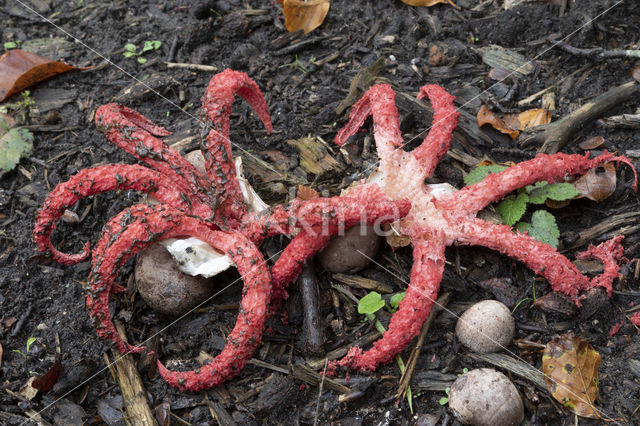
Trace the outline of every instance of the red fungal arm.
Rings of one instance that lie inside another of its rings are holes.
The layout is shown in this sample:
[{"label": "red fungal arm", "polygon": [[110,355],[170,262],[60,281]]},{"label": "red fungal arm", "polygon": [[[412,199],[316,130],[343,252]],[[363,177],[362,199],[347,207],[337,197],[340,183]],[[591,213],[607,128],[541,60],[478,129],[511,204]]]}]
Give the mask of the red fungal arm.
[{"label": "red fungal arm", "polygon": [[[621,156],[616,157],[607,152],[593,159],[588,159],[588,152],[585,156],[558,153],[550,155],[540,154],[531,160],[520,163],[498,173],[490,174],[480,182],[438,199],[442,208],[454,211],[464,210],[470,213],[475,213],[487,206],[491,202],[499,200],[514,190],[539,181],[547,181],[551,183],[561,180],[566,175],[580,175],[595,167],[608,162],[615,161],[623,162],[631,167],[635,177],[636,171],[629,159]],[[634,189],[637,189],[637,175],[634,182]]]},{"label": "red fungal arm", "polygon": [[617,276],[618,266],[616,262],[622,259],[623,249],[621,245],[622,238],[617,237],[596,247],[590,247],[588,251],[578,256],[582,258],[596,258],[604,262],[605,269],[603,274],[590,280],[579,272],[576,266],[551,246],[538,241],[526,234],[514,233],[509,226],[493,224],[479,219],[472,219],[467,221],[462,234],[455,236],[458,244],[478,245],[487,247],[519,260],[536,273],[545,277],[551,285],[554,291],[563,293],[571,297],[578,303],[578,293],[596,286],[604,286],[610,293],[612,282]]},{"label": "red fungal arm", "polygon": [[81,261],[87,257],[90,251],[89,242],[86,243],[81,253],[71,255],[58,251],[51,242],[50,235],[56,227],[56,222],[62,215],[67,208],[71,208],[76,202],[82,198],[109,191],[120,190],[134,190],[149,193],[162,202],[186,212],[191,212],[191,206],[184,201],[185,197],[173,184],[171,180],[161,174],[142,166],[136,165],[120,165],[101,166],[83,170],[73,176],[66,182],[59,184],[47,197],[38,213],[33,235],[39,250],[50,252],[54,260],[65,265],[70,265]]},{"label": "red fungal arm", "polygon": [[236,172],[232,157],[231,144],[229,137],[230,117],[235,93],[247,101],[262,121],[268,132],[272,132],[272,126],[265,99],[257,84],[244,73],[231,70],[226,70],[212,77],[203,99],[203,109],[208,119],[206,123],[209,132],[201,147],[205,160],[205,164],[209,178],[215,184],[216,216],[217,222],[232,227],[237,227],[247,212],[243,197],[236,176]]},{"label": "red fungal arm", "polygon": [[630,321],[635,325],[638,327],[640,327],[640,312],[636,312],[630,317]]},{"label": "red fungal arm", "polygon": [[236,324],[222,353],[198,373],[190,372],[171,373],[159,363],[160,373],[169,383],[182,389],[195,391],[214,386],[240,371],[252,354],[260,339],[267,313],[267,306],[271,291],[269,272],[262,256],[254,244],[241,234],[210,230],[207,224],[196,218],[186,216],[180,211],[167,206],[151,207],[137,204],[115,216],[105,227],[104,233],[94,252],[92,271],[88,285],[87,304],[90,315],[100,336],[111,341],[121,353],[140,352],[142,348],[132,346],[123,341],[116,332],[110,318],[108,297],[119,270],[129,258],[156,241],[177,236],[194,236],[206,242],[215,248],[229,255],[245,281],[244,295]]},{"label": "red fungal arm", "polygon": [[424,164],[425,170],[425,176],[431,176],[438,164],[449,148],[453,132],[457,125],[460,113],[456,111],[455,106],[453,102],[455,98],[438,85],[426,85],[421,88],[417,97],[418,99],[429,98],[434,110],[432,126],[427,136],[421,145],[413,151],[413,155]]},{"label": "red fungal arm", "polygon": [[368,371],[376,369],[379,364],[391,361],[395,355],[408,345],[413,338],[419,334],[422,325],[430,313],[433,303],[436,299],[444,269],[445,261],[444,253],[445,245],[436,235],[431,240],[413,239],[413,264],[411,273],[410,284],[403,299],[400,303],[398,311],[391,317],[388,329],[381,338],[375,342],[370,350],[363,352],[361,348],[355,347],[341,360],[336,365]]},{"label": "red fungal arm", "polygon": [[[96,111],[95,120],[97,128],[103,133],[108,140],[173,181],[173,186],[180,188],[181,192],[185,193],[193,204],[199,205],[214,206],[214,200],[211,195],[211,182],[199,171],[176,151],[157,138],[153,134],[165,136],[171,133],[161,127],[155,126],[147,117],[129,108],[111,103],[102,106]],[[200,216],[204,219],[209,219],[209,216]]]},{"label": "red fungal arm", "polygon": [[349,137],[355,134],[362,126],[368,117],[372,115],[374,122],[374,131],[378,153],[381,160],[389,153],[402,146],[403,142],[399,127],[398,112],[395,102],[395,93],[390,85],[386,84],[380,84],[370,87],[365,94],[354,105],[348,121],[336,136],[335,143],[339,145],[343,145]]}]

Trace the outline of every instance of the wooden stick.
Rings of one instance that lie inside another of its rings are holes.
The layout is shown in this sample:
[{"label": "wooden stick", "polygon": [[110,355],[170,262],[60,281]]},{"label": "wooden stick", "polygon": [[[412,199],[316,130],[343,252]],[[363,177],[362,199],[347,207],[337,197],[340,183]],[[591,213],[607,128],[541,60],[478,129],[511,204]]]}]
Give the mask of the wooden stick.
[{"label": "wooden stick", "polygon": [[331,361],[342,357],[346,355],[351,347],[358,346],[363,346],[373,342],[381,337],[381,334],[377,331],[372,331],[349,344],[331,351],[323,358],[309,361],[307,363],[308,366],[315,370],[322,368],[324,366],[325,360]]},{"label": "wooden stick", "polygon": [[[131,354],[121,355],[120,353],[113,351],[114,362],[118,383],[122,394],[124,405],[130,421],[132,425],[138,426],[158,425],[148,404],[145,391],[135,362]],[[127,343],[126,333],[122,324],[116,322],[116,328],[121,338]]]},{"label": "wooden stick", "polygon": [[524,138],[519,142],[523,146],[528,146],[536,144],[542,144],[538,151],[549,154],[557,153],[568,141],[572,135],[586,124],[601,116],[604,112],[630,99],[640,93],[640,84],[635,81],[631,81],[615,87],[596,97],[560,120],[547,125],[537,126],[522,133]]},{"label": "wooden stick", "polygon": [[427,319],[423,325],[419,336],[408,360],[405,370],[400,379],[396,396],[399,399],[404,399],[406,395],[415,367],[427,334],[437,315],[449,302],[451,299],[451,293],[447,292],[439,297],[435,303]]}]

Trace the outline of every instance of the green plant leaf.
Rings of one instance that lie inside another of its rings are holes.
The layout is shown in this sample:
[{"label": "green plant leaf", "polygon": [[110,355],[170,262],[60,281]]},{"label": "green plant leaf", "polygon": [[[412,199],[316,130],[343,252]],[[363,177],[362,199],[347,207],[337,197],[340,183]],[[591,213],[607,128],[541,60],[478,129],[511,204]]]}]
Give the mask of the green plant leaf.
[{"label": "green plant leaf", "polygon": [[136,56],[136,53],[135,52],[125,51],[124,53],[123,51],[123,56],[127,58],[134,56]]},{"label": "green plant leaf", "polygon": [[4,49],[7,50],[13,49],[17,48],[17,43],[13,42],[5,42],[4,45]]},{"label": "green plant leaf", "polygon": [[529,231],[529,235],[537,240],[556,248],[559,242],[560,233],[554,216],[546,210],[538,210],[531,216],[531,227]]},{"label": "green plant leaf", "polygon": [[442,397],[441,399],[440,397],[439,404],[442,405],[446,405],[448,403],[449,399],[448,397]]},{"label": "green plant leaf", "polygon": [[501,172],[507,168],[506,166],[497,165],[482,165],[475,168],[468,173],[463,179],[466,186],[472,185],[481,181],[490,174],[495,173]]},{"label": "green plant leaf", "polygon": [[531,226],[529,223],[525,222],[518,222],[515,226],[516,230],[520,232],[520,233],[524,233],[531,230]]},{"label": "green plant leaf", "polygon": [[523,216],[526,210],[526,206],[528,199],[527,193],[520,193],[516,196],[510,196],[506,198],[497,205],[496,209],[501,216],[504,224],[512,226]]},{"label": "green plant leaf", "polygon": [[145,64],[147,61],[148,60],[142,57],[138,57],[137,59],[138,63],[143,64]]},{"label": "green plant leaf", "polygon": [[403,299],[405,296],[406,292],[403,292],[395,294],[390,298],[390,305],[394,311],[398,309],[399,304]]},{"label": "green plant leaf", "polygon": [[549,184],[543,181],[527,187],[527,191],[529,195],[529,202],[536,204],[543,204],[548,199],[556,201],[563,201],[571,199],[580,194],[576,189],[572,183],[557,183]]},{"label": "green plant leaf", "polygon": [[28,354],[31,345],[38,339],[35,337],[29,337],[26,343],[26,351]]},{"label": "green plant leaf", "polygon": [[158,40],[154,40],[152,41],[145,41],[143,46],[142,53],[153,50],[157,50],[161,46],[162,42]]},{"label": "green plant leaf", "polygon": [[6,171],[13,170],[22,157],[30,153],[33,147],[33,135],[28,129],[20,128],[12,128],[0,138],[0,168]]},{"label": "green plant leaf", "polygon": [[136,53],[137,49],[136,45],[131,43],[126,43],[124,47],[125,50],[131,52]]},{"label": "green plant leaf", "polygon": [[358,304],[358,312],[361,314],[373,314],[383,307],[384,307],[385,303],[382,299],[380,294],[376,292],[371,292],[361,298]]}]

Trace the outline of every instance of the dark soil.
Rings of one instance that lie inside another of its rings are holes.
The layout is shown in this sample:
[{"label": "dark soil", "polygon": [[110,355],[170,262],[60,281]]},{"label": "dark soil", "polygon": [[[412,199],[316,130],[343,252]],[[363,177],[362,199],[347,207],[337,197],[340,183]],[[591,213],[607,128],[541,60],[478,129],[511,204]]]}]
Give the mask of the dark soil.
[{"label": "dark soil", "polygon": [[[575,56],[551,47],[546,38],[571,36],[565,41],[578,48],[639,49],[640,3],[633,0],[585,0],[569,3],[564,13],[555,2],[537,1],[504,11],[501,1],[458,0],[459,11],[446,4],[428,8],[409,7],[398,0],[333,1],[324,25],[305,36],[286,33],[280,8],[274,0],[125,2],[29,0],[50,22],[23,8],[20,1],[5,0],[0,10],[2,42],[48,38],[41,54],[94,69],[57,76],[30,90],[35,103],[25,121],[35,132],[34,150],[14,171],[0,174],[0,424],[23,424],[37,411],[48,423],[73,424],[73,413],[89,423],[122,424],[120,390],[106,368],[103,354],[110,351],[96,335],[86,314],[81,283],[87,280],[90,261],[65,268],[39,255],[31,237],[36,211],[52,188],[82,169],[100,164],[135,161],[109,143],[91,121],[97,106],[113,101],[132,107],[176,133],[170,141],[198,134],[198,106],[212,72],[167,67],[165,61],[213,65],[247,72],[264,91],[276,131],[268,137],[245,103],[236,102],[230,134],[238,155],[254,154],[273,165],[282,153],[292,174],[316,190],[337,193],[376,160],[360,152],[362,138],[350,147],[350,164],[339,149],[333,153],[346,169],[317,177],[298,168],[299,152],[285,142],[312,134],[330,142],[347,115],[334,112],[346,95],[355,73],[384,57],[383,76],[400,90],[415,93],[423,83],[437,83],[458,96],[460,108],[474,117],[482,102],[502,111],[518,111],[539,106],[540,100],[520,108],[516,102],[555,84],[555,121],[604,91],[630,80],[634,60]],[[356,424],[429,424],[429,418],[445,424],[456,423],[439,401],[450,381],[434,383],[428,373],[456,374],[485,364],[473,360],[454,338],[455,317],[441,314],[427,337],[413,383],[413,417],[405,401],[394,400],[399,372],[395,363],[368,375],[352,374],[346,384],[362,394],[341,403],[336,392],[327,389],[318,401],[318,388],[282,373],[248,364],[237,377],[206,393],[187,394],[170,387],[143,362],[139,364],[151,407],[170,404],[172,424],[215,424],[204,394],[219,413],[239,423],[312,423],[317,413],[319,423]],[[512,278],[517,301],[527,299],[516,308],[517,338],[543,343],[569,330],[590,341],[602,356],[599,407],[605,417],[638,424],[640,336],[626,318],[629,307],[640,302],[640,283],[634,263],[623,269],[613,297],[590,297],[581,311],[567,316],[542,311],[532,305],[534,275],[525,266],[483,248],[451,248],[442,288],[454,292],[451,310],[459,315],[469,303],[495,296],[477,285],[488,278]],[[112,314],[127,327],[130,342],[144,342],[162,329],[156,343],[160,359],[192,361],[203,351],[214,355],[222,348],[236,313],[213,308],[239,302],[239,283],[208,302],[207,307],[178,320],[151,311],[135,292],[112,298]],[[640,210],[637,195],[630,190],[629,170],[619,169],[617,191],[603,203],[579,200],[556,212],[565,248],[582,231],[615,214]],[[288,326],[273,318],[254,357],[285,368],[315,357],[305,352],[300,296],[294,285],[288,305]],[[76,210],[83,220],[77,225],[60,224],[53,241],[67,252],[77,252],[85,240],[95,242],[105,221],[138,199],[138,193],[103,194],[79,203]],[[485,134],[458,134],[451,147],[480,159],[486,156],[496,161],[522,161],[535,155],[535,146],[524,152],[512,141],[484,128]],[[574,415],[526,379],[511,376],[524,399],[526,424],[573,424]],[[332,277],[316,266],[324,296],[320,299],[328,350],[345,345],[370,329],[343,299],[339,311],[345,321],[343,338],[328,323],[335,315],[329,295]],[[497,44],[534,60],[531,74],[493,85],[479,48]],[[605,149],[638,156],[640,136],[637,130],[601,128],[593,122],[576,133],[563,152],[582,152],[575,143],[595,135],[605,136]],[[46,373],[55,359],[56,335],[60,340],[64,380],[72,385],[29,400],[17,394],[31,376]],[[256,170],[248,175],[259,193],[270,203],[287,202],[291,180],[271,181]],[[402,128],[406,141],[420,135],[431,120],[415,107],[400,105]],[[411,251],[385,249],[378,255],[381,263],[406,279],[411,265]],[[122,56],[125,43],[143,44],[147,40],[162,40],[161,49],[145,53],[146,65]],[[446,156],[436,172],[436,178],[460,187],[463,165]],[[640,258],[638,229],[628,225],[602,236],[599,241],[626,232],[626,258]],[[407,285],[383,269],[371,266],[360,274],[402,290]],[[540,369],[541,353],[512,345],[510,350]],[[638,98],[609,111],[610,115],[635,112]],[[284,247],[285,237],[267,242],[263,248],[267,256]],[[551,291],[545,280],[535,280],[535,297]],[[238,278],[231,272],[216,280],[221,287]],[[122,272],[121,283],[129,282],[132,265]],[[609,329],[624,321],[619,333],[609,337]],[[436,45],[444,57],[430,55]],[[138,81],[146,81],[154,90],[145,89]],[[26,352],[28,339],[37,338]]]}]

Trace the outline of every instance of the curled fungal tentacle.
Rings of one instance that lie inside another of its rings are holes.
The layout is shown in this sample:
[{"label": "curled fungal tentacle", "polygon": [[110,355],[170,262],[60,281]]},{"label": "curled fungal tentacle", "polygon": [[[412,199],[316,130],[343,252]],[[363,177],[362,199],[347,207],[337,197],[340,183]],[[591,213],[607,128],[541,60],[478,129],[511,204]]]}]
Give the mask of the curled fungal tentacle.
[{"label": "curled fungal tentacle", "polygon": [[[121,353],[138,352],[143,349],[129,345],[120,338],[111,321],[108,302],[108,297],[120,269],[129,258],[158,240],[180,236],[195,236],[231,257],[245,281],[245,291],[238,320],[223,352],[218,358],[219,374],[211,377],[216,380],[224,381],[233,371],[237,372],[250,356],[260,340],[271,290],[269,273],[262,256],[253,243],[240,234],[211,230],[207,223],[166,205],[152,207],[144,205],[135,205],[125,210],[109,221],[101,238],[94,251],[92,269],[87,291],[87,304],[90,316],[94,320],[98,335],[112,342]],[[212,386],[209,381],[184,373],[172,373],[166,377],[173,384],[184,389],[197,390]]]},{"label": "curled fungal tentacle", "polygon": [[58,185],[47,197],[38,213],[33,235],[40,251],[50,252],[54,260],[65,265],[73,264],[81,261],[89,255],[90,250],[89,243],[86,243],[82,252],[77,254],[69,254],[63,253],[56,249],[51,242],[50,235],[56,227],[56,222],[62,215],[66,209],[71,208],[79,199],[108,191],[123,190],[134,190],[149,193],[162,202],[189,213],[192,207],[184,201],[183,194],[173,185],[171,180],[159,173],[139,165],[120,165],[108,165],[82,170],[67,181]]}]

